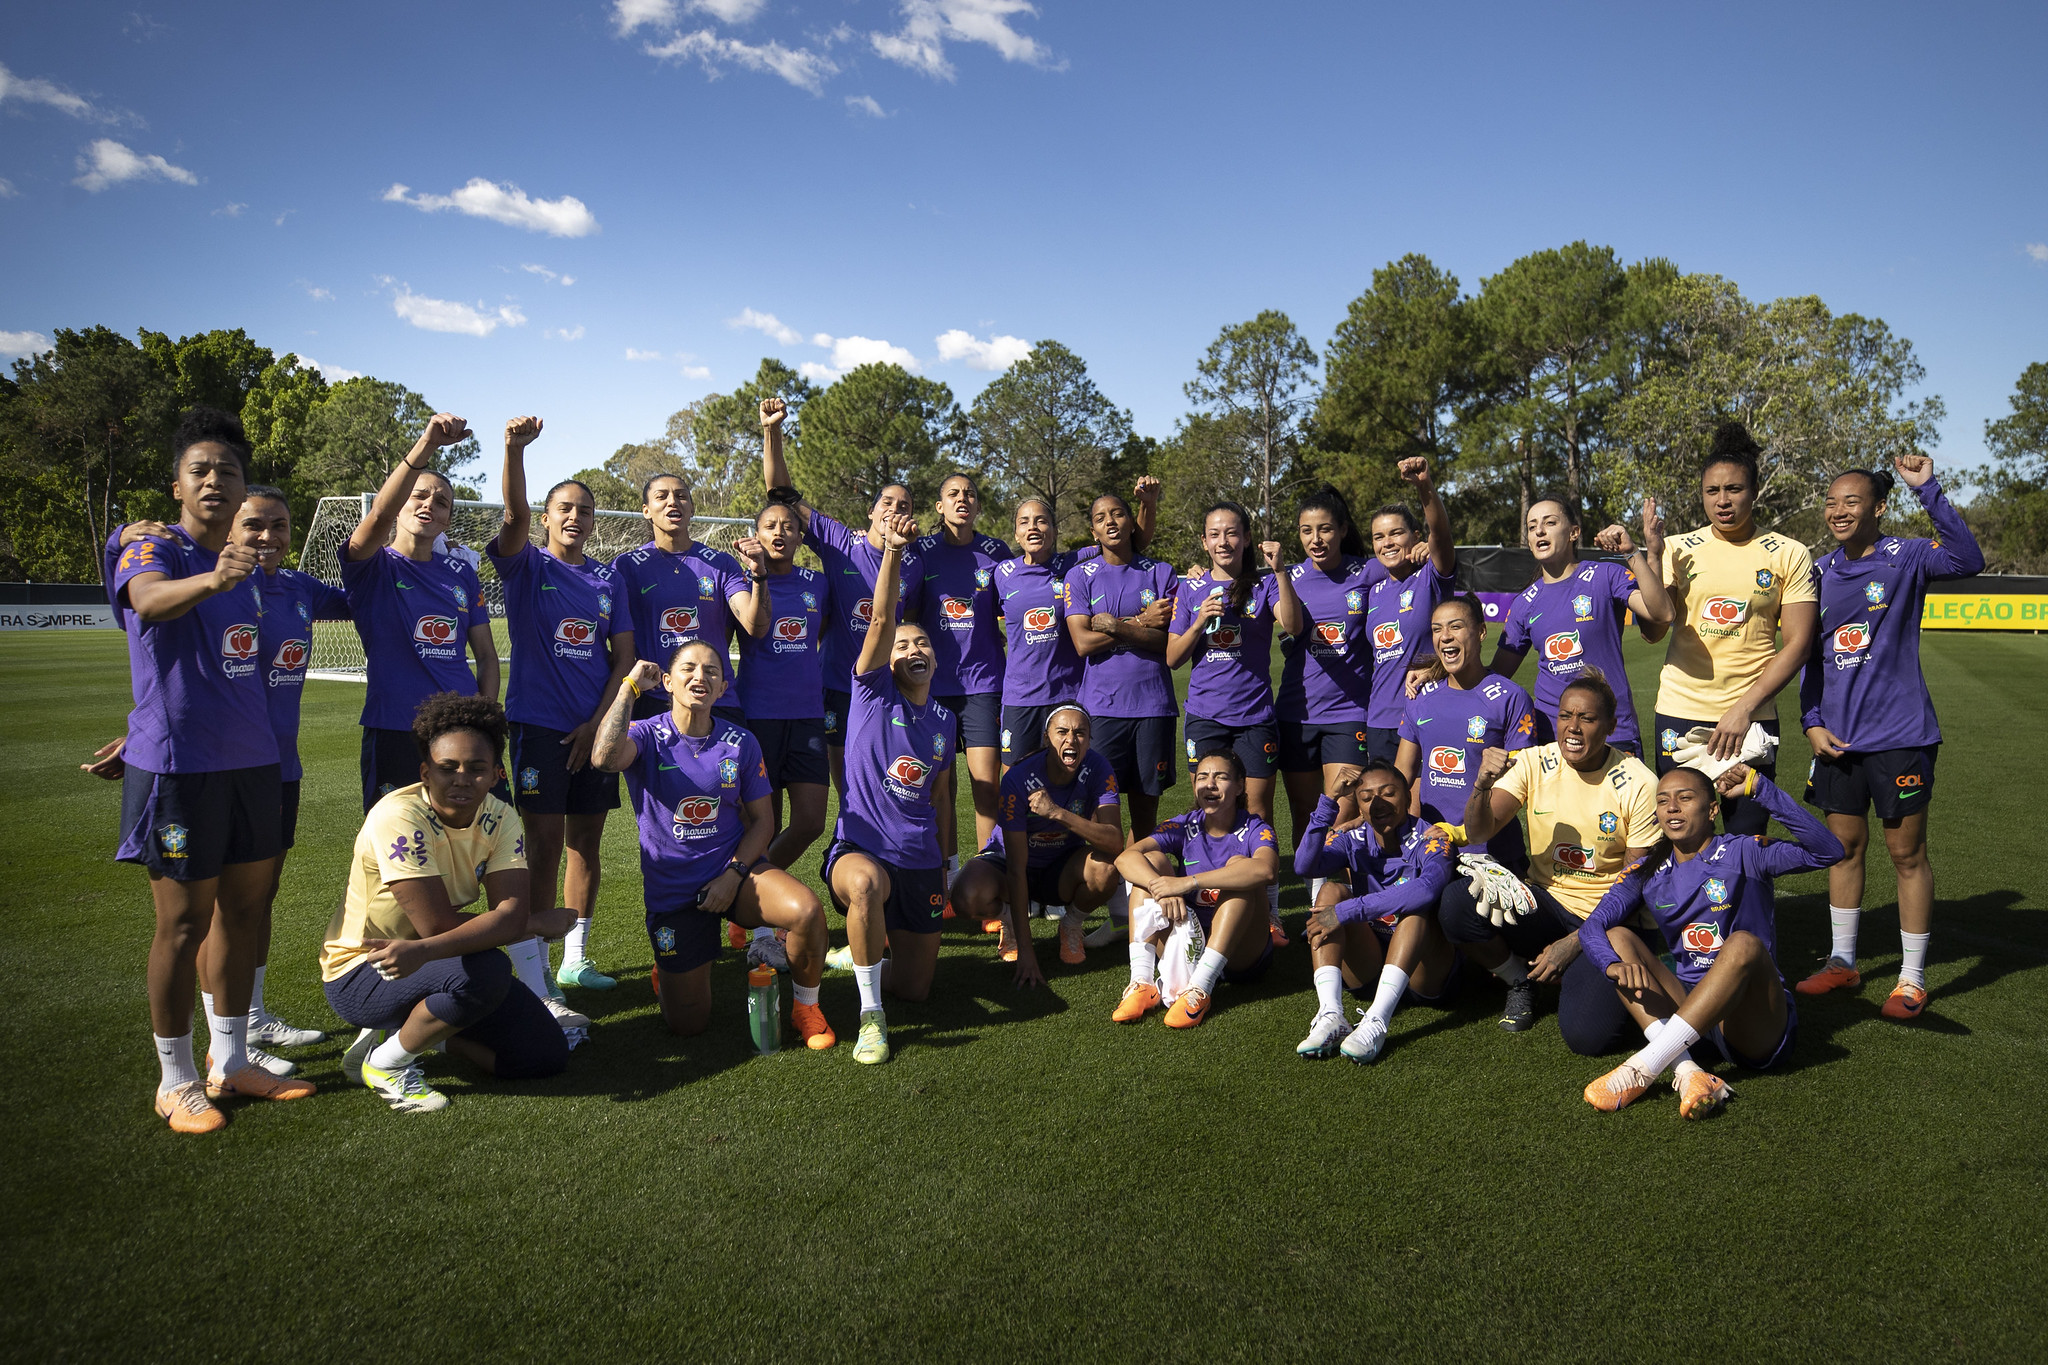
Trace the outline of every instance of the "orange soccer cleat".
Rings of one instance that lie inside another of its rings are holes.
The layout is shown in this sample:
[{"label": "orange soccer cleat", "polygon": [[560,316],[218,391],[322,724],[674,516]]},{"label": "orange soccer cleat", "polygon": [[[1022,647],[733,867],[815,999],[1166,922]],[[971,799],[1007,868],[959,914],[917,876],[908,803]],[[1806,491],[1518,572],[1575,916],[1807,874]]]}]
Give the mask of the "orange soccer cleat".
[{"label": "orange soccer cleat", "polygon": [[1678,1083],[1681,1117],[1688,1120],[1706,1118],[1719,1111],[1734,1094],[1732,1088],[1718,1076],[1701,1068],[1692,1068]]},{"label": "orange soccer cleat", "polygon": [[1834,990],[1855,988],[1861,985],[1861,976],[1854,967],[1838,958],[1827,958],[1820,969],[1795,985],[1795,990],[1800,994],[1810,996],[1822,995]]},{"label": "orange soccer cleat", "polygon": [[214,1132],[227,1125],[226,1115],[209,1101],[204,1082],[190,1081],[167,1090],[160,1089],[155,1093],[154,1104],[156,1113],[167,1120],[172,1131],[185,1134],[202,1134]]},{"label": "orange soccer cleat", "polygon": [[1927,1005],[1929,994],[1925,989],[1902,980],[1897,983],[1881,1008],[1882,1017],[1899,1021],[1908,1021],[1918,1018]]},{"label": "orange soccer cleat", "polygon": [[1182,992],[1168,1011],[1165,1021],[1166,1027],[1178,1029],[1191,1029],[1202,1023],[1206,1017],[1212,998],[1208,993],[1192,986]]},{"label": "orange soccer cleat", "polygon": [[1012,928],[1010,915],[1007,911],[995,923],[1000,934],[998,945],[998,955],[1001,961],[1013,963],[1018,960],[1019,950],[1017,940]]},{"label": "orange soccer cleat", "polygon": [[212,1100],[228,1096],[281,1101],[302,1099],[314,1095],[316,1088],[312,1083],[296,1077],[275,1077],[251,1063],[217,1081],[209,1078],[205,1085],[206,1096]]},{"label": "orange soccer cleat", "polygon": [[1585,1101],[1603,1112],[1615,1112],[1642,1096],[1656,1080],[1626,1062],[1612,1071],[1590,1083],[1584,1090]]},{"label": "orange soccer cleat", "polygon": [[836,1045],[836,1036],[819,1005],[798,1003],[792,1006],[791,1020],[806,1047],[812,1050],[828,1050]]},{"label": "orange soccer cleat", "polygon": [[1161,1003],[1160,993],[1155,985],[1133,981],[1128,984],[1112,1016],[1113,1021],[1119,1023],[1136,1023]]},{"label": "orange soccer cleat", "polygon": [[735,949],[743,949],[747,946],[750,936],[749,932],[737,923],[729,920],[727,924],[727,935],[729,946]]},{"label": "orange soccer cleat", "polygon": [[1080,965],[1086,962],[1085,928],[1081,916],[1071,912],[1062,916],[1059,922],[1059,955],[1062,962],[1068,965]]}]

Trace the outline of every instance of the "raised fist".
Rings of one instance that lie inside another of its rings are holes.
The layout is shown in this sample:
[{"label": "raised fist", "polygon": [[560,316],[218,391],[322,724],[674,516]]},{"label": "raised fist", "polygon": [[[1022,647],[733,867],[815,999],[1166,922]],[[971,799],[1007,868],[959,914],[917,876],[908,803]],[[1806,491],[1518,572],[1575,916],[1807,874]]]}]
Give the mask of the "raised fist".
[{"label": "raised fist", "polygon": [[659,687],[662,672],[660,665],[653,661],[643,659],[638,661],[628,675],[626,680],[643,693]]},{"label": "raised fist", "polygon": [[244,581],[260,567],[258,555],[254,549],[230,542],[220,551],[214,575],[216,584],[221,591],[230,590]]},{"label": "raised fist", "polygon": [[918,536],[917,526],[914,518],[906,514],[898,514],[888,518],[884,527],[885,539],[888,547],[901,550],[911,544]]},{"label": "raised fist", "polygon": [[455,444],[470,437],[472,434],[465,419],[448,413],[437,413],[430,420],[421,439],[431,448],[440,448]]},{"label": "raised fist", "polygon": [[764,429],[779,428],[787,414],[787,406],[785,400],[779,397],[772,396],[761,400],[759,407],[760,423]]},{"label": "raised fist", "polygon": [[1483,751],[1479,766],[1476,785],[1481,790],[1491,789],[1498,779],[1514,766],[1516,760],[1515,756],[1502,748],[1488,747]]},{"label": "raised fist", "polygon": [[542,419],[534,416],[521,416],[508,420],[505,429],[505,446],[511,450],[521,450],[539,437],[543,426]]},{"label": "raised fist", "polygon": [[1156,504],[1161,494],[1162,486],[1160,479],[1150,475],[1142,475],[1137,480],[1133,492],[1140,502]]},{"label": "raised fist", "polygon": [[1428,489],[1432,480],[1427,458],[1417,456],[1401,460],[1397,466],[1397,473],[1402,480],[1412,484],[1421,489]]},{"label": "raised fist", "polygon": [[1901,478],[1908,486],[1917,488],[1927,483],[1934,475],[1933,461],[1925,454],[1917,451],[1896,457],[1893,463]]},{"label": "raised fist", "polygon": [[1266,567],[1270,572],[1279,573],[1283,567],[1283,548],[1279,541],[1264,541],[1259,544],[1259,552]]}]

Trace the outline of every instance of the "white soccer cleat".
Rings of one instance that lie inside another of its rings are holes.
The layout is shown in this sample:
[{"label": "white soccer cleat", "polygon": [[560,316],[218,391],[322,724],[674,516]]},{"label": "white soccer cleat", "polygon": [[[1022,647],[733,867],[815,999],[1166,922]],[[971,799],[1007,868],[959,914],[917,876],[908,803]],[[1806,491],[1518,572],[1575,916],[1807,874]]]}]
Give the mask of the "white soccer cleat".
[{"label": "white soccer cleat", "polygon": [[591,1025],[590,1018],[568,1006],[565,1002],[552,996],[543,996],[542,1002],[556,1022],[564,1029],[589,1029]]},{"label": "white soccer cleat", "polygon": [[1115,942],[1125,940],[1127,936],[1127,925],[1120,925],[1112,919],[1085,935],[1084,942],[1087,948],[1101,948]]},{"label": "white soccer cleat", "polygon": [[[252,1045],[246,1045],[245,1050],[249,1064],[259,1068],[274,1077],[283,1078],[291,1076],[297,1069],[297,1062],[275,1056]],[[209,1048],[206,1064],[209,1076],[216,1071],[215,1060]]]},{"label": "white soccer cleat", "polygon": [[364,1085],[363,1068],[369,1055],[384,1039],[386,1035],[384,1030],[366,1028],[360,1030],[356,1038],[343,1053],[340,1064],[345,1077],[352,1085]]},{"label": "white soccer cleat", "polygon": [[249,1044],[275,1048],[286,1048],[307,1046],[324,1041],[327,1035],[319,1030],[295,1027],[267,1010],[249,1017],[247,1040]]},{"label": "white soccer cleat", "polygon": [[1352,1031],[1340,1012],[1320,1011],[1314,1016],[1309,1033],[1297,1046],[1297,1055],[1311,1059],[1328,1059],[1336,1054],[1340,1045],[1348,1038]]},{"label": "white soccer cleat", "polygon": [[1388,1026],[1369,1013],[1363,1015],[1356,1026],[1342,1044],[1341,1051],[1343,1055],[1358,1064],[1368,1064],[1376,1060],[1383,1050],[1388,1034]]},{"label": "white soccer cleat", "polygon": [[786,972],[791,969],[785,946],[781,939],[773,936],[750,939],[746,953],[746,959],[749,966],[768,966],[778,972]]}]

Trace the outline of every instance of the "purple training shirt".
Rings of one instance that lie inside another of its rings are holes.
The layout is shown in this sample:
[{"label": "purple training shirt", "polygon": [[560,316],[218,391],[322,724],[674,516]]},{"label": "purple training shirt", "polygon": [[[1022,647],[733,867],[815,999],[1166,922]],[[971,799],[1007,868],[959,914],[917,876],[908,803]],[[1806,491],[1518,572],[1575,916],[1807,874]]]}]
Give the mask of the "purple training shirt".
[{"label": "purple training shirt", "polygon": [[282,569],[263,577],[264,614],[259,625],[260,656],[267,661],[263,669],[269,721],[277,743],[282,781],[300,781],[304,773],[297,748],[304,684],[311,654],[311,622],[348,620],[351,614],[344,593],[307,573]]},{"label": "purple training shirt", "polygon": [[1538,666],[1533,699],[1546,733],[1552,730],[1563,691],[1589,664],[1599,668],[1616,695],[1617,715],[1611,742],[1624,745],[1639,742],[1640,730],[1622,652],[1622,632],[1630,598],[1638,583],[1629,567],[1609,561],[1580,561],[1566,577],[1552,584],[1541,577],[1515,597],[1502,619],[1501,648],[1524,655],[1534,647]]},{"label": "purple training shirt", "polygon": [[1372,669],[1367,724],[1378,729],[1398,727],[1405,704],[1405,674],[1419,647],[1430,639],[1430,619],[1435,606],[1452,593],[1453,578],[1438,573],[1433,562],[1425,562],[1404,578],[1382,577],[1367,593],[1367,624],[1371,639]]},{"label": "purple training shirt", "polygon": [[1117,781],[1107,760],[1092,750],[1083,755],[1072,780],[1064,787],[1049,787],[1047,771],[1052,751],[1042,748],[1013,766],[1003,775],[998,800],[998,824],[985,848],[1003,853],[1005,831],[1024,837],[1028,850],[1027,865],[1033,869],[1061,865],[1076,851],[1086,847],[1085,841],[1057,821],[1030,813],[1029,795],[1043,789],[1055,804],[1092,823],[1102,807],[1117,808],[1119,801]]},{"label": "purple training shirt", "polygon": [[940,533],[922,537],[914,545],[915,558],[922,571],[915,580],[905,572],[904,612],[915,613],[931,638],[934,657],[933,696],[961,696],[1002,692],[1005,672],[1004,643],[1000,629],[1001,607],[994,586],[994,569],[1014,555],[1011,547],[996,538],[976,533],[967,545],[953,545]]},{"label": "purple training shirt", "polygon": [[[1399,728],[1400,739],[1417,744],[1419,751],[1417,786],[1423,818],[1460,826],[1484,750],[1492,746],[1514,752],[1534,745],[1534,722],[1529,694],[1511,680],[1488,674],[1473,689],[1457,689],[1448,679],[1427,684],[1416,697],[1408,700]],[[1518,874],[1529,866],[1521,822],[1511,821],[1486,842],[1486,852]]]},{"label": "purple training shirt", "polygon": [[529,541],[510,557],[501,557],[493,540],[489,556],[503,584],[511,657],[505,708],[509,721],[568,732],[593,719],[610,676],[611,658],[607,645],[613,634],[631,630],[622,612],[615,622],[612,566],[588,557],[582,564],[570,564]]},{"label": "purple training shirt", "polygon": [[[868,542],[865,532],[856,532],[827,514],[812,509],[806,538],[822,563],[828,583],[831,619],[822,640],[821,666],[826,688],[847,691],[872,617],[872,593],[882,553]],[[902,558],[899,582],[898,620],[910,584],[918,578],[916,555],[907,549]]]},{"label": "purple training shirt", "polygon": [[[731,556],[694,540],[684,552],[670,553],[652,542],[619,555],[612,563],[615,597],[624,600],[623,621],[634,633],[636,656],[665,668],[674,649],[686,640],[703,639],[712,644],[731,671],[728,641],[734,629],[727,599],[752,591],[746,570]],[[667,701],[667,692],[657,685],[641,695]]]},{"label": "purple training shirt", "polygon": [[[1213,629],[1198,640],[1190,664],[1186,706],[1187,715],[1232,727],[1274,723],[1275,703],[1270,678],[1270,653],[1278,581],[1270,574],[1258,579],[1242,612],[1227,606]],[[1170,632],[1177,636],[1187,631],[1204,601],[1216,590],[1228,594],[1233,586],[1206,573],[1179,581]]]},{"label": "purple training shirt", "polygon": [[1080,695],[1084,664],[1074,647],[1065,622],[1067,612],[1066,577],[1078,560],[1072,552],[1059,552],[1046,565],[1035,565],[1021,555],[1001,563],[994,572],[1007,642],[1007,657],[1002,698],[1003,706],[1037,706],[1075,700]]},{"label": "purple training shirt", "polygon": [[741,807],[772,794],[757,740],[745,729],[714,718],[710,734],[698,739],[680,731],[670,714],[634,721],[628,732],[637,747],[636,760],[623,771],[637,816],[646,912],[650,916],[686,908],[732,859],[744,833]]},{"label": "purple training shirt", "polygon": [[1354,724],[1366,720],[1373,682],[1372,651],[1367,636],[1367,595],[1386,572],[1377,559],[1346,557],[1333,577],[1306,560],[1285,570],[1309,620],[1306,635],[1283,639],[1283,674],[1276,708],[1281,719],[1306,724]]},{"label": "purple training shirt", "polygon": [[828,618],[830,592],[825,574],[795,565],[788,573],[766,575],[770,602],[769,632],[759,640],[740,630],[739,641],[742,664],[738,699],[749,720],[822,718],[824,708],[820,639]]},{"label": "purple training shirt", "polygon": [[921,707],[909,705],[900,692],[887,663],[853,678],[850,693],[845,761],[846,791],[832,837],[889,864],[910,869],[937,869],[945,861],[938,844],[933,791],[939,775],[951,764],[957,723],[954,713],[932,697]]},{"label": "purple training shirt", "polygon": [[380,546],[364,560],[350,560],[347,541],[337,547],[343,586],[367,661],[368,683],[360,724],[367,728],[410,730],[417,707],[427,696],[446,691],[475,696],[479,690],[467,657],[468,633],[473,626],[489,624],[488,609],[474,568],[454,555],[436,554],[417,562],[390,546]]},{"label": "purple training shirt", "polygon": [[[1091,717],[1135,718],[1173,716],[1178,713],[1170,671],[1166,666],[1163,652],[1153,653],[1120,643],[1084,659],[1079,702]],[[1170,564],[1140,556],[1121,566],[1099,557],[1073,567],[1065,578],[1066,611],[1072,617],[1104,612],[1120,618],[1134,616],[1157,600],[1172,600],[1179,577]]]}]

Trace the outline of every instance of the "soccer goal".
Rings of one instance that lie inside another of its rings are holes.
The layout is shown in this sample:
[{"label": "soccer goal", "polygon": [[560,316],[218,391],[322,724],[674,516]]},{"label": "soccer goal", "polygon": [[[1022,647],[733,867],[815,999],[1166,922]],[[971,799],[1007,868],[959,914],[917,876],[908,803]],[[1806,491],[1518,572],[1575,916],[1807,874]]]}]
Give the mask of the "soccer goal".
[{"label": "soccer goal", "polygon": [[[298,562],[302,570],[338,588],[342,584],[337,550],[371,508],[372,494],[355,497],[328,497],[320,499]],[[482,547],[495,537],[502,523],[503,503],[456,501],[447,538],[451,550],[474,561],[493,618],[504,617],[503,587]],[[352,622],[314,622],[309,678],[365,682],[367,671],[361,641]],[[607,561],[652,539],[646,519],[637,512],[600,510],[585,552]],[[752,522],[743,518],[697,516],[691,522],[693,537],[707,545],[730,552],[736,541],[752,531]],[[531,537],[541,544],[540,517],[536,508]]]}]

